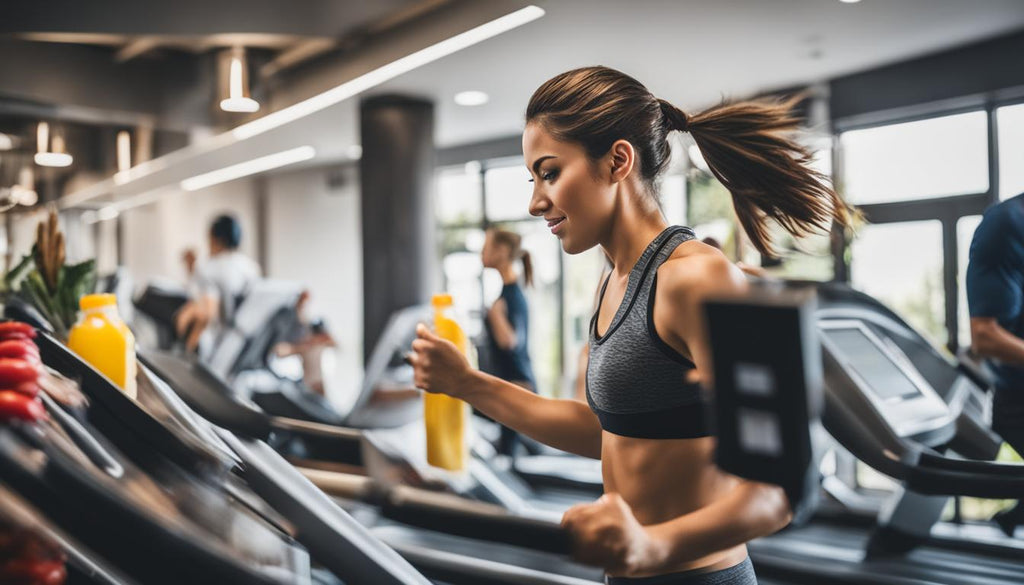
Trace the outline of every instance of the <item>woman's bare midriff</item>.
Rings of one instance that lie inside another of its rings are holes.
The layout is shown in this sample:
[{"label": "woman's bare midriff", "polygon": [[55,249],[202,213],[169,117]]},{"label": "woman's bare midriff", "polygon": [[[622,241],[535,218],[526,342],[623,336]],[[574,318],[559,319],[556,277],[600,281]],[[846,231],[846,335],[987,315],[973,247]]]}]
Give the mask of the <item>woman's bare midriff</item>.
[{"label": "woman's bare midriff", "polygon": [[[602,469],[605,492],[620,494],[631,507],[638,521],[644,526],[662,523],[696,511],[729,493],[736,485],[737,479],[718,470],[713,461],[714,439],[710,437],[691,439],[638,439],[602,432]],[[745,546],[741,545],[703,557],[694,561],[661,570],[659,574],[701,569],[712,571],[727,568],[743,561],[747,554]]]}]

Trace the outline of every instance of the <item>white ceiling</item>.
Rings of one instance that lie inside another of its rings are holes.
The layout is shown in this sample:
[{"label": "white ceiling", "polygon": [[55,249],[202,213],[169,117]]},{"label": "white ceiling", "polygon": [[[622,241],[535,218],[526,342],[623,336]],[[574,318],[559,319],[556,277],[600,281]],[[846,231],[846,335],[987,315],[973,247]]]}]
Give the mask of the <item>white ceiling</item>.
[{"label": "white ceiling", "polygon": [[[765,90],[824,80],[1024,28],[1024,0],[865,0],[854,5],[831,0],[542,0],[534,2],[548,11],[544,18],[396,79],[380,89],[431,95],[437,102],[437,143],[443,147],[521,131],[523,112],[533,90],[551,76],[576,67],[599,64],[621,69],[645,83],[655,94],[685,109],[709,105],[724,96],[742,97]],[[492,97],[489,104],[471,108],[454,105],[453,94],[466,89],[484,90]]]},{"label": "white ceiling", "polygon": [[[702,107],[725,97],[741,97],[765,90],[817,81],[902,60],[1024,28],[1024,0],[866,0],[852,5],[834,0],[534,0],[548,12],[543,18],[398,77],[375,89],[371,93],[399,92],[431,97],[437,102],[436,141],[442,147],[518,133],[522,127],[522,116],[532,91],[550,76],[575,67],[598,64],[619,68],[644,82],[655,94],[685,109]],[[346,160],[349,147],[358,143],[358,99],[350,99],[252,139],[234,141],[223,135],[185,149],[149,164],[159,171],[116,187],[116,199],[174,184],[186,176],[310,143],[318,150],[313,165]],[[492,99],[485,106],[465,107],[454,105],[453,94],[466,89],[484,90]],[[108,188],[97,184],[88,194],[98,194]]]}]

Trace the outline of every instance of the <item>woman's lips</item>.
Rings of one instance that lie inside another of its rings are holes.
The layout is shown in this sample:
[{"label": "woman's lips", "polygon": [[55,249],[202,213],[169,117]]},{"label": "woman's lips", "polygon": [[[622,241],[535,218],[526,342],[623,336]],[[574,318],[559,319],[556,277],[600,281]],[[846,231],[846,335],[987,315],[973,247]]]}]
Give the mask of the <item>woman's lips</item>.
[{"label": "woman's lips", "polygon": [[566,217],[559,217],[559,218],[548,219],[548,226],[553,234],[557,234],[561,229],[564,224]]}]

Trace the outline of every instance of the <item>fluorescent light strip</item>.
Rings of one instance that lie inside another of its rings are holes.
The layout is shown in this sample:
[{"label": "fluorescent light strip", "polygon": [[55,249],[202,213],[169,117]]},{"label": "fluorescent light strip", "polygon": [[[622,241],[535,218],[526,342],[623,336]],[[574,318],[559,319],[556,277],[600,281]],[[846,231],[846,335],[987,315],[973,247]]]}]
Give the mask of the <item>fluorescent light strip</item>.
[{"label": "fluorescent light strip", "polygon": [[325,92],[236,128],[231,133],[240,140],[249,138],[298,119],[338,103],[410,71],[537,19],[546,14],[543,9],[534,5],[530,5],[394,61],[353,79]]},{"label": "fluorescent light strip", "polygon": [[312,146],[306,145],[232,165],[183,180],[179,185],[183,190],[194,191],[254,174],[278,168],[311,159],[315,156],[316,152]]}]

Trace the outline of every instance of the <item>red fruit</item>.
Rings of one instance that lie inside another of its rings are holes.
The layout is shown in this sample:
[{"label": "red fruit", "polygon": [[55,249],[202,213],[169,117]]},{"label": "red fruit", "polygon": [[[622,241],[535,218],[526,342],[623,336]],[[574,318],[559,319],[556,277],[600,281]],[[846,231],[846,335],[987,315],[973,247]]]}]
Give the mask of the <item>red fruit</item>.
[{"label": "red fruit", "polygon": [[30,356],[39,359],[39,351],[37,346],[30,341],[14,339],[0,340],[0,357],[19,358],[24,359]]},{"label": "red fruit", "polygon": [[27,396],[34,398],[38,395],[40,388],[37,382],[25,382],[13,387],[9,389]]},{"label": "red fruit", "polygon": [[0,420],[20,419],[34,423],[45,416],[45,409],[41,403],[36,399],[16,391],[12,390],[0,390]]},{"label": "red fruit", "polygon": [[8,334],[22,334],[30,338],[34,338],[37,335],[35,329],[31,326],[25,323],[14,321],[5,321],[0,323],[0,338],[4,338]]},{"label": "red fruit", "polygon": [[67,575],[63,561],[49,560],[39,560],[22,557],[8,560],[0,566],[0,582],[13,585],[60,585],[65,582]]},{"label": "red fruit", "polygon": [[38,379],[40,370],[38,363],[22,359],[10,358],[0,358],[0,388],[10,388],[25,382],[33,382]]}]

